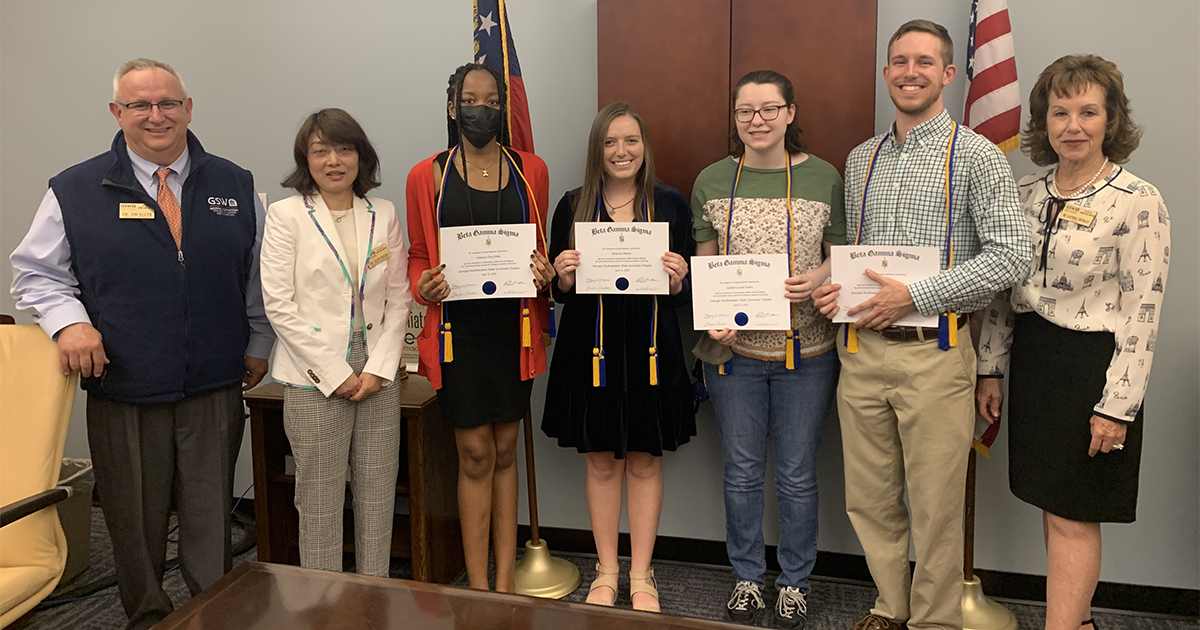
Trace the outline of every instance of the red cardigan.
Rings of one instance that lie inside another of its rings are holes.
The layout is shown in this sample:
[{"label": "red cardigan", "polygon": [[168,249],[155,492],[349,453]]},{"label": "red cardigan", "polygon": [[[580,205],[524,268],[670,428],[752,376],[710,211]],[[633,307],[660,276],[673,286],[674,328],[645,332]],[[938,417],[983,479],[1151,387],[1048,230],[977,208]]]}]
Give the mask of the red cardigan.
[{"label": "red cardigan", "polygon": [[[417,339],[420,360],[417,374],[427,377],[435,389],[441,389],[440,340],[441,305],[428,302],[419,294],[417,283],[424,271],[440,264],[433,165],[438,153],[414,166],[407,177],[406,196],[407,226],[410,243],[408,254],[408,270],[413,300],[428,307],[424,327]],[[538,224],[537,249],[546,254],[545,231],[545,215],[548,211],[548,172],[545,162],[535,155],[509,148],[508,150],[520,157],[522,170],[528,183],[527,197],[533,202],[528,208],[529,222]],[[529,380],[546,371],[546,347],[550,344],[546,323],[549,317],[549,303],[545,294],[529,299],[531,331],[533,342],[530,348],[514,348],[520,352],[521,380]],[[514,326],[522,326],[519,314],[513,321]],[[523,185],[518,175],[514,172],[518,185]]]}]

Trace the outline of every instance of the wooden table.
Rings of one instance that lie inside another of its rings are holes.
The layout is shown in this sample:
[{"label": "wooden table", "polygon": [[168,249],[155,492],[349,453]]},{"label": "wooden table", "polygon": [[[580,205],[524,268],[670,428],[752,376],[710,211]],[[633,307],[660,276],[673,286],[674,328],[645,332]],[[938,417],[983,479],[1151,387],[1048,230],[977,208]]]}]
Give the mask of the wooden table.
[{"label": "wooden table", "polygon": [[287,566],[245,562],[156,625],[155,630],[311,630],[349,630],[402,628],[408,630],[442,629],[485,630],[570,630],[586,628],[594,630],[730,630],[744,626],[643,612],[449,587],[408,581],[311,570]]},{"label": "wooden table", "polygon": [[[453,431],[441,421],[436,394],[425,378],[413,375],[401,382],[401,431],[400,470],[396,488],[397,498],[408,498],[410,515],[397,514],[394,521],[391,553],[392,557],[411,558],[414,579],[423,582],[449,583],[464,569],[464,562],[456,494],[458,463]],[[299,565],[298,514],[294,505],[295,478],[285,472],[285,458],[291,451],[282,423],[283,385],[271,382],[246,393],[245,400],[250,411],[258,559],[264,562]],[[353,521],[350,502],[346,502],[344,551],[353,551]]]}]

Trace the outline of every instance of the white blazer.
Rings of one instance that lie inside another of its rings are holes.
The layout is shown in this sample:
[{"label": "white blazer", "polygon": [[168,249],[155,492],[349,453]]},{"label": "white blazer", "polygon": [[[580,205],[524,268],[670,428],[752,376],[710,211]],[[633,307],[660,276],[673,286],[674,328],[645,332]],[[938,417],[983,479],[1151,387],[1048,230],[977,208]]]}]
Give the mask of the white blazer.
[{"label": "white blazer", "polygon": [[[353,291],[361,289],[365,339],[368,358],[363,371],[380,377],[389,385],[398,370],[412,298],[407,274],[407,254],[400,222],[392,202],[373,197],[355,198],[353,210],[356,223],[358,260],[348,261],[333,218],[319,193],[310,196],[296,195],[269,205],[261,250],[261,275],[266,314],[279,339],[272,362],[272,378],[289,385],[317,387],[328,398],[353,372],[348,360],[352,329]],[[352,287],[349,264],[358,266],[360,287]],[[371,266],[372,251],[379,256],[390,251],[390,257]]]}]

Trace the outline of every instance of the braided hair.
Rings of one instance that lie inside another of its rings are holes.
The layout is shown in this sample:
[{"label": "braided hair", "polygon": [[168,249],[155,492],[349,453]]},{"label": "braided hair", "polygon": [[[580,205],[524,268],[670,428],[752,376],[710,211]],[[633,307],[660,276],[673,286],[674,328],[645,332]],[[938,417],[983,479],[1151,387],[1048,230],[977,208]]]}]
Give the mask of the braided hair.
[{"label": "braided hair", "polygon": [[454,109],[454,117],[447,113],[448,148],[453,148],[460,143],[461,137],[456,120],[460,113],[460,96],[465,78],[470,72],[479,70],[488,72],[495,79],[501,105],[501,127],[498,140],[502,146],[511,146],[510,130],[508,124],[508,97],[505,83],[501,74],[493,68],[481,63],[470,63],[458,67],[448,80],[447,97]]}]

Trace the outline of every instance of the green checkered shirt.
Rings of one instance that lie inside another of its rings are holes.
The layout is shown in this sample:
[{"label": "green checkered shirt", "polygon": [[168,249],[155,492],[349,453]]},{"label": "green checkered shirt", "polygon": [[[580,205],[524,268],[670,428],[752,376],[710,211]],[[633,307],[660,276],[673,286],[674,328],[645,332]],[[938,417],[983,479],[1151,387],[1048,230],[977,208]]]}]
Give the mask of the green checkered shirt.
[{"label": "green checkered shirt", "polygon": [[918,312],[927,316],[948,311],[967,313],[986,307],[997,292],[1007,289],[1023,279],[1028,272],[1032,251],[1031,230],[1018,205],[1016,186],[1006,158],[992,142],[960,125],[954,153],[952,217],[953,268],[947,268],[945,248],[946,236],[945,166],[953,123],[946,110],[909,131],[903,144],[897,143],[892,133],[875,137],[853,149],[847,160],[845,175],[847,244],[854,244],[863,208],[863,191],[871,156],[883,140],[871,176],[860,245],[935,247],[942,251],[942,271],[937,276],[908,285]]}]

